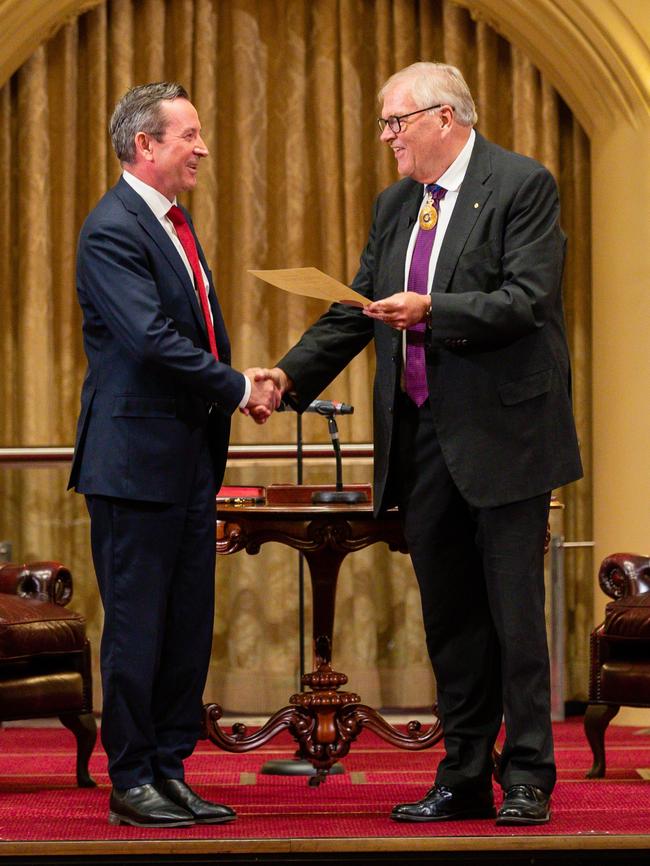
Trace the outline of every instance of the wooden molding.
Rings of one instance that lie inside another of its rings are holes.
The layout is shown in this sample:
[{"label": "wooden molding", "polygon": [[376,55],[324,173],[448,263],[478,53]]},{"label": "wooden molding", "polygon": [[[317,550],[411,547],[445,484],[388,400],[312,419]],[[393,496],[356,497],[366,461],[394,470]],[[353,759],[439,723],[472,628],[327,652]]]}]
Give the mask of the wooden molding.
[{"label": "wooden molding", "polygon": [[30,57],[40,44],[49,40],[60,27],[80,14],[105,1],[103,0],[0,0],[0,31],[2,38],[0,45],[0,86],[4,85],[14,72]]},{"label": "wooden molding", "polygon": [[646,0],[537,0],[533,3],[528,0],[453,0],[458,4],[467,8],[475,19],[484,21],[524,52],[547,77],[570,107],[590,137],[599,129],[608,128],[613,117],[621,116],[633,126],[640,125],[650,114],[650,47],[646,22],[648,9]]}]

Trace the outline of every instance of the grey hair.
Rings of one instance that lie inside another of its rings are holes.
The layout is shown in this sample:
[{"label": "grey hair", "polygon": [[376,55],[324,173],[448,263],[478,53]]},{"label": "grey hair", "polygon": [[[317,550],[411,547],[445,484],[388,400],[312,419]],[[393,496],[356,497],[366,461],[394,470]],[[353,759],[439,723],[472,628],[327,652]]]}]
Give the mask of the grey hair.
[{"label": "grey hair", "polygon": [[165,132],[167,121],[161,106],[162,102],[180,98],[189,99],[188,93],[181,84],[166,82],[157,82],[134,87],[128,90],[118,102],[113,112],[109,125],[109,131],[114,150],[121,163],[131,164],[136,160],[135,137],[138,132],[144,132],[160,142]]},{"label": "grey hair", "polygon": [[382,102],[387,92],[399,84],[406,83],[410,85],[409,92],[418,108],[423,108],[436,104],[447,104],[453,107],[457,122],[463,126],[474,126],[478,119],[473,98],[466,82],[459,69],[451,65],[435,62],[417,62],[400,70],[388,79],[379,92],[378,99]]}]

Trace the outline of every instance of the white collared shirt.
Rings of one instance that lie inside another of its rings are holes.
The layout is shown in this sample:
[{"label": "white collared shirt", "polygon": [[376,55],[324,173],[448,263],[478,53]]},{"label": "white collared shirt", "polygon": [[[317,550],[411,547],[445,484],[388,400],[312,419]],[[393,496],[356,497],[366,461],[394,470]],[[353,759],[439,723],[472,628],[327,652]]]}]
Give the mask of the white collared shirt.
[{"label": "white collared shirt", "polygon": [[[455,160],[435,183],[447,190],[445,197],[439,201],[439,213],[434,241],[429,263],[428,284],[428,290],[430,294],[441,246],[457,200],[460,187],[464,179],[474,146],[476,135],[472,128],[468,140]],[[404,278],[404,291],[408,289],[408,279],[412,256],[420,223],[416,220],[410,239],[406,256]],[[425,202],[427,196],[426,188],[424,184],[421,207]]]},{"label": "white collared shirt", "polygon": [[[170,202],[167,197],[153,187],[144,182],[126,170],[123,171],[124,180],[142,197],[172,241],[184,264],[196,292],[195,280],[191,266],[184,249],[179,239],[174,226],[167,214],[172,205],[176,205],[177,201]],[[210,290],[209,282],[202,265],[199,261],[204,284],[208,297]]]}]

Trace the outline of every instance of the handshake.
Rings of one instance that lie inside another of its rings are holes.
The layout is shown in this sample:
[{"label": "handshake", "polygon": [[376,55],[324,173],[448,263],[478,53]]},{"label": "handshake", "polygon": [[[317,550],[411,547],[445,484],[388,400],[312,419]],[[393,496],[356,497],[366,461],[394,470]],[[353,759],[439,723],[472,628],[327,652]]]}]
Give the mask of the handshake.
[{"label": "handshake", "polygon": [[244,370],[244,374],[250,381],[252,386],[248,404],[239,410],[244,414],[251,416],[256,423],[264,424],[275,410],[279,407],[283,396],[294,385],[284,371],[277,367],[271,369],[256,367]]}]

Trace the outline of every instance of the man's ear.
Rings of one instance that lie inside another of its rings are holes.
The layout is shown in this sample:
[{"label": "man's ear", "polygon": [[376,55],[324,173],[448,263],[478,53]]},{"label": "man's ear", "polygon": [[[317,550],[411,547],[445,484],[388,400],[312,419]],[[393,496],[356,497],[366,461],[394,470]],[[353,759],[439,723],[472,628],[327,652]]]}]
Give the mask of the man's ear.
[{"label": "man's ear", "polygon": [[441,133],[444,137],[454,129],[454,115],[453,110],[446,105],[437,115],[440,120],[441,128]]},{"label": "man's ear", "polygon": [[136,152],[141,155],[144,160],[153,161],[152,137],[144,132],[137,132],[134,139]]}]

